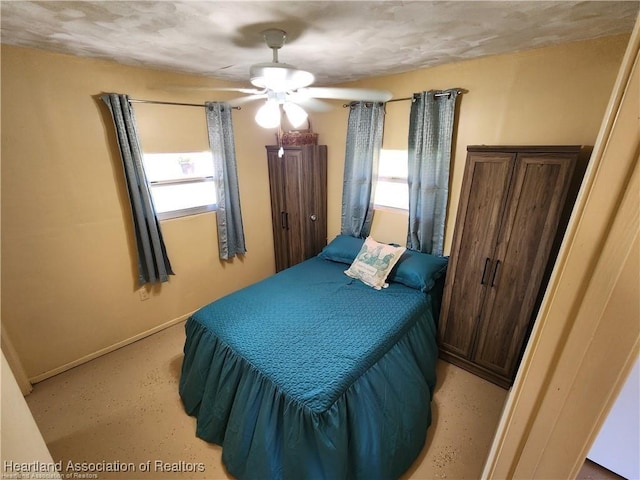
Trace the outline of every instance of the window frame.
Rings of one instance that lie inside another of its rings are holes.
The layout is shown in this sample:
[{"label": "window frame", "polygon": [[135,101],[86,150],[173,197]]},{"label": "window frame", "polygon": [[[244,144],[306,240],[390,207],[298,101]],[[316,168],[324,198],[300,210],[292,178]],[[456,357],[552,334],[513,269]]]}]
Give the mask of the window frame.
[{"label": "window frame", "polygon": [[[213,204],[202,205],[184,209],[180,209],[163,212],[156,212],[156,215],[159,221],[188,216],[212,211],[216,211],[218,208],[217,202]],[[206,177],[196,177],[187,180],[165,181],[148,182],[150,189],[156,185],[169,185],[186,184],[206,182],[213,182],[213,178],[211,175]]]},{"label": "window frame", "polygon": [[[406,176],[397,176],[377,175],[375,180],[376,184],[376,188],[374,194],[373,205],[374,203],[374,209],[381,210],[386,210],[396,212],[408,213],[408,203],[406,208],[379,203],[376,202],[377,186],[380,182],[395,184],[404,184],[407,188],[407,196],[408,194],[408,171]],[[387,151],[401,151],[408,157],[408,151],[399,149],[387,149]],[[386,149],[381,149],[380,154],[381,159],[384,150]]]},{"label": "window frame", "polygon": [[[167,186],[202,183],[203,182],[212,183],[215,190],[217,201],[217,190],[214,181],[213,175],[197,176],[151,181],[147,178],[147,183],[155,209],[155,200],[153,191],[153,187],[166,185]],[[162,212],[155,212],[158,220],[161,221],[166,220],[215,211],[219,208],[216,200],[216,203],[208,204]],[[210,153],[212,152],[202,151],[204,152],[164,152],[160,155],[175,155],[176,157],[187,155]],[[143,156],[142,163],[145,170],[145,178],[147,175],[146,162],[145,155],[157,155],[159,153],[143,152]]]}]

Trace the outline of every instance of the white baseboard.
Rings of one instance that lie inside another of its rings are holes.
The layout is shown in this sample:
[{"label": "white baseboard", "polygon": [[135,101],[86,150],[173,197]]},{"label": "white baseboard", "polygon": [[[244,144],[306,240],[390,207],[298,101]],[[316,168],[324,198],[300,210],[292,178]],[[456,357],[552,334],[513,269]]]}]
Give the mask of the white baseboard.
[{"label": "white baseboard", "polygon": [[38,375],[29,378],[29,382],[33,384],[37,383],[92,360],[135,342],[186,320],[194,312],[190,312],[146,331],[107,347],[68,363]]}]

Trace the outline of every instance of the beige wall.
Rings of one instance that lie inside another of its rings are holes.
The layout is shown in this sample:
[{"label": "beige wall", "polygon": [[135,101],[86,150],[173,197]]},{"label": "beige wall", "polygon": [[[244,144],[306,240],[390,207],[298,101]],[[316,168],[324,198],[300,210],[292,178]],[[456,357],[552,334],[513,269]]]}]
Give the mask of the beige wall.
[{"label": "beige wall", "polygon": [[[464,166],[467,144],[576,144],[593,145],[629,36],[625,35],[473,60],[353,83],[352,86],[390,89],[396,98],[410,97],[414,92],[433,89],[461,88],[468,92],[459,97],[452,163],[449,214],[444,251],[449,252]],[[329,239],[340,230],[340,202],[347,109],[342,109],[340,120],[335,120],[335,115],[314,116],[314,127],[320,134],[320,139],[329,142],[329,213]],[[406,150],[410,102],[387,103],[383,148]],[[385,211],[376,213],[371,233],[382,241],[406,242],[407,214],[395,214]]]},{"label": "beige wall", "polygon": [[[152,290],[152,299],[142,302],[135,290],[135,254],[121,169],[104,111],[94,96],[104,91],[128,92],[132,97],[199,102],[225,95],[162,90],[161,85],[217,83],[207,79],[11,47],[2,46],[2,274],[3,320],[30,378],[37,378],[181,318],[211,300],[274,272],[264,144],[273,143],[273,132],[256,128],[251,105],[234,114],[241,194],[248,253],[244,260],[225,265],[218,262],[213,213],[163,222],[163,233],[176,275],[170,282]],[[469,91],[460,98],[452,173],[450,211],[455,212],[467,144],[593,144],[628,37],[622,36],[482,59],[359,82],[355,86],[388,88],[399,98],[427,89],[458,87]],[[199,109],[139,105],[135,106],[144,148],[148,151],[207,147],[203,113]],[[339,232],[345,131],[348,111],[335,101],[337,108],[329,113],[312,115],[312,125],[329,151],[329,239]],[[397,102],[387,106],[384,148],[406,148],[409,102]],[[378,211],[372,232],[379,240],[403,242],[406,237],[406,215]],[[450,215],[446,247],[450,245],[454,215]]]},{"label": "beige wall", "polygon": [[[269,192],[264,146],[274,135],[255,126],[249,109],[233,113],[247,251],[246,258],[223,265],[217,258],[215,215],[211,213],[166,221],[161,225],[175,274],[169,282],[152,289],[150,299],[142,302],[136,290],[136,255],[122,170],[106,108],[95,97],[102,92],[124,92],[135,98],[201,102],[212,95],[204,93],[166,92],[157,87],[200,81],[192,77],[2,45],[2,319],[27,372],[32,379],[175,320],[222,295],[274,272],[270,221]],[[144,150],[173,151],[207,148],[204,109],[151,105],[135,105]]]}]

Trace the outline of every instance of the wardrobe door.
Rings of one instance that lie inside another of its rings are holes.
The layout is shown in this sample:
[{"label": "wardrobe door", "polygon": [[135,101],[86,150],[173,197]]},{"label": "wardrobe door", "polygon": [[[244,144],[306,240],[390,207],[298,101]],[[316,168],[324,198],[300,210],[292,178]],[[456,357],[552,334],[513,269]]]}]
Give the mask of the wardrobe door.
[{"label": "wardrobe door", "polygon": [[506,201],[515,155],[510,153],[483,153],[469,152],[467,159],[453,241],[452,252],[445,287],[438,334],[442,358],[454,361],[458,358],[468,359],[472,356],[476,328],[493,265],[494,250],[503,211]]},{"label": "wardrobe door", "polygon": [[473,360],[479,365],[503,377],[506,385],[511,383],[527,333],[536,300],[558,226],[562,209],[575,163],[575,155],[521,153],[517,156],[515,170],[504,219],[498,238],[494,266],[487,286],[488,292],[482,316],[477,345]]},{"label": "wardrobe door", "polygon": [[306,259],[304,248],[304,240],[303,236],[305,227],[306,195],[313,195],[313,192],[305,191],[304,186],[304,172],[307,167],[308,156],[304,156],[304,150],[300,147],[285,149],[284,158],[284,176],[286,180],[285,195],[285,213],[284,217],[286,234],[288,243],[288,257],[289,261],[285,268],[298,263]]},{"label": "wardrobe door", "polygon": [[326,190],[327,178],[327,146],[305,146],[285,147],[282,158],[278,156],[278,146],[267,146],[271,197],[272,220],[276,266],[276,272],[305,260],[319,253],[326,244],[327,230],[326,212],[327,194]]},{"label": "wardrobe door", "polygon": [[326,145],[305,147],[304,164],[302,175],[302,195],[304,202],[302,240],[305,259],[317,255],[327,243],[327,149]]},{"label": "wardrobe door", "polygon": [[289,253],[285,195],[286,189],[285,166],[285,157],[278,157],[277,149],[268,148],[267,152],[269,177],[274,249],[276,271],[280,271],[289,265]]}]

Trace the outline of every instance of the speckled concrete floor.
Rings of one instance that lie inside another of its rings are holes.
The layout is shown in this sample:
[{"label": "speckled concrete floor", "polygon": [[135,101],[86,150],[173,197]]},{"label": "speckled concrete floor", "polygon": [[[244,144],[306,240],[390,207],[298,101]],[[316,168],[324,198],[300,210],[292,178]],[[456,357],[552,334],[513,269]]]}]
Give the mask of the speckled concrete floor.
[{"label": "speckled concrete floor", "polygon": [[[208,479],[212,480],[233,478],[226,473],[221,461],[221,449],[195,437],[195,421],[184,412],[177,392],[184,338],[184,326],[180,324],[35,385],[27,401],[55,461],[62,461],[65,468],[70,460],[77,472],[85,463],[119,471],[98,473],[98,479]],[[475,479],[479,478],[506,396],[507,391],[440,360],[437,367],[438,383],[432,406],[433,420],[423,452],[402,479]]]},{"label": "speckled concrete floor", "polygon": [[625,480],[624,478],[591,461],[587,459],[584,464],[581,470],[577,475],[576,480]]}]

